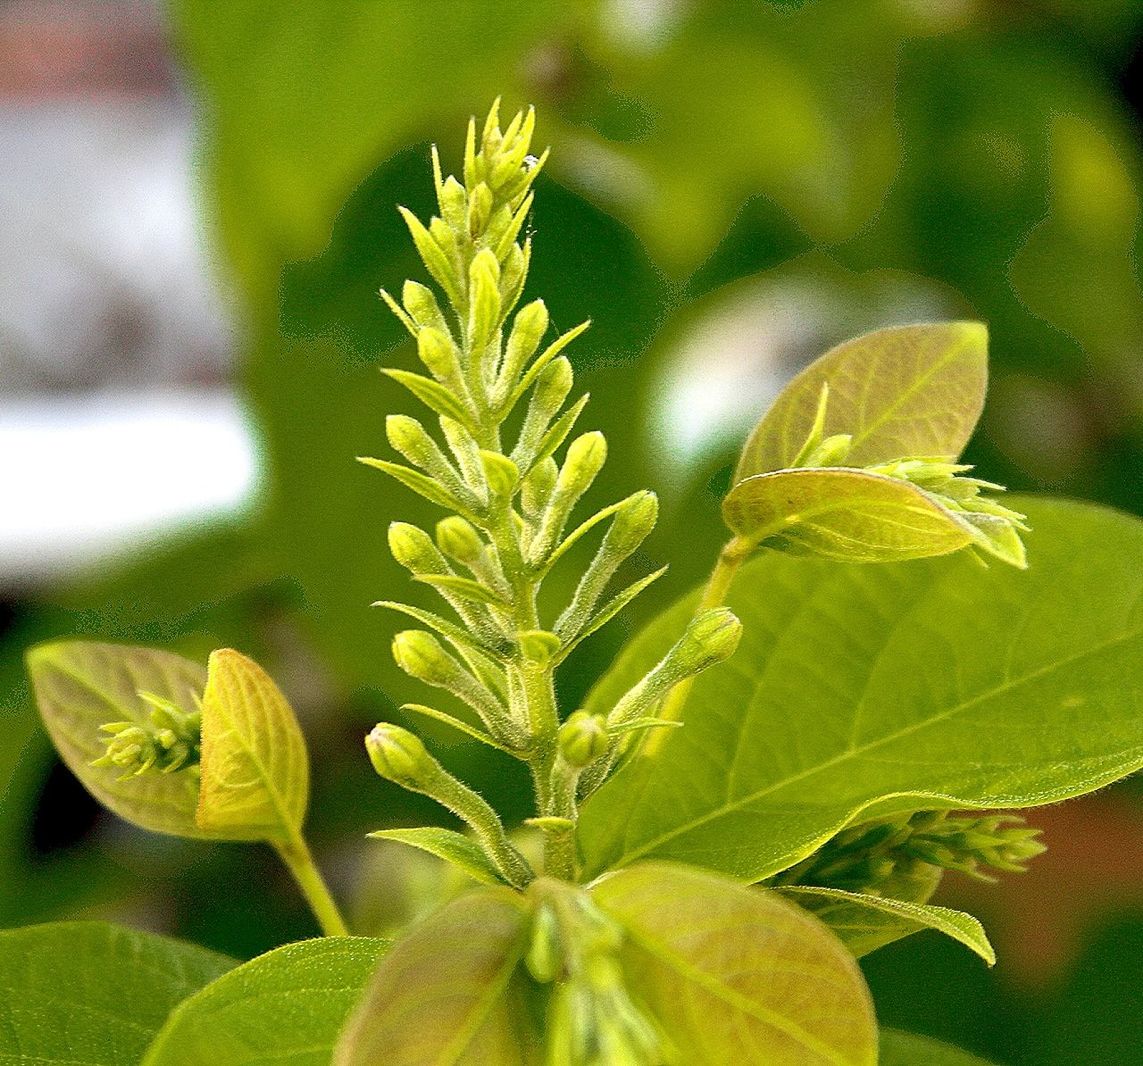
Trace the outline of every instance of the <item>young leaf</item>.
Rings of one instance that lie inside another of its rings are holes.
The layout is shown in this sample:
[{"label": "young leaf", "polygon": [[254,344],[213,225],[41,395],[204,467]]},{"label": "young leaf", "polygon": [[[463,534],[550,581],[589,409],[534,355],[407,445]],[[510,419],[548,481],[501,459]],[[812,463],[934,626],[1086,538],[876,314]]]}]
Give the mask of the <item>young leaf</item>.
[{"label": "young leaf", "polygon": [[968,441],[982,409],[987,381],[987,328],[976,322],[947,322],[886,328],[850,340],[829,351],[795,377],[774,402],[747,441],[734,476],[735,483],[754,475],[789,468],[814,427],[823,383],[829,383],[829,401],[823,429],[825,437],[841,433],[853,435],[846,463],[860,467],[907,455],[958,456]]},{"label": "young leaf", "polygon": [[0,931],[0,1062],[13,1066],[74,1063],[108,1066],[137,1062],[152,1038],[178,1003],[237,964],[230,958],[175,940],[99,922],[66,922]]},{"label": "young leaf", "polygon": [[226,836],[196,825],[195,811],[198,800],[198,778],[193,772],[154,772],[125,777],[123,769],[115,765],[92,765],[106,753],[108,735],[100,727],[109,722],[130,722],[146,726],[154,708],[140,693],[147,693],[169,701],[188,713],[197,711],[197,702],[206,684],[206,670],[199,664],[165,651],[131,646],[81,641],[62,641],[38,645],[27,652],[27,664],[42,719],[62,759],[97,800],[121,817],[148,830],[196,838]]},{"label": "young leaf", "polygon": [[493,885],[503,885],[504,880],[483,850],[471,839],[458,832],[441,828],[426,827],[427,828],[382,830],[367,834],[372,838],[400,842],[419,849],[451,863],[482,884]]},{"label": "young leaf", "polygon": [[521,895],[503,888],[480,888],[461,897],[420,923],[386,955],[338,1044],[332,1061],[338,1066],[421,1066],[457,1066],[462,1063],[494,1063],[498,1066],[535,1066],[537,1037],[527,1029],[527,1015],[522,1006],[523,982],[517,971],[527,945],[529,907]]},{"label": "young leaf", "polygon": [[880,1066],[992,1066],[988,1062],[976,1056],[928,1038],[891,1030],[882,1030]]},{"label": "young leaf", "polygon": [[285,842],[296,838],[304,821],[308,800],[308,757],[304,739],[292,710],[273,680],[254,662],[236,651],[224,649],[211,653],[202,711],[202,742],[201,787],[196,818],[200,828],[239,839]]},{"label": "young leaf", "polygon": [[142,1066],[261,1066],[326,1066],[341,1027],[389,943],[383,939],[358,937],[330,937],[285,945],[234,969],[178,1005],[156,1037],[142,1061]]},{"label": "young leaf", "polygon": [[894,561],[948,554],[973,543],[973,530],[913,484],[883,476],[850,469],[804,469],[752,476],[736,484],[723,500],[723,514],[728,527],[755,547],[760,544],[842,560],[871,562]]},{"label": "young leaf", "polygon": [[934,929],[965,945],[991,966],[996,962],[995,952],[980,922],[973,916],[950,908],[828,888],[796,886],[779,890],[795,903],[814,914],[829,927],[855,956],[859,958],[897,940],[925,929]]},{"label": "young leaf", "polygon": [[[744,639],[731,667],[712,670],[698,680],[683,711],[686,728],[668,733],[656,754],[634,760],[592,796],[578,827],[589,873],[651,857],[684,859],[753,882],[804,859],[847,823],[918,809],[1011,808],[1050,803],[1094,790],[1143,766],[1143,522],[1115,512],[1079,503],[1029,500],[1031,570],[984,569],[962,555],[869,568],[771,553],[745,566],[727,602],[744,623]],[[690,599],[663,616],[631,644],[587,701],[588,711],[605,711],[656,662],[694,610]]]},{"label": "young leaf", "polygon": [[622,958],[632,994],[650,1008],[682,1063],[764,1062],[770,1064],[817,1064],[839,1066],[872,1066],[877,1060],[877,1033],[870,996],[854,960],[820,923],[768,890],[745,888],[718,876],[674,864],[641,864],[603,878],[591,892],[597,905],[626,929]]}]

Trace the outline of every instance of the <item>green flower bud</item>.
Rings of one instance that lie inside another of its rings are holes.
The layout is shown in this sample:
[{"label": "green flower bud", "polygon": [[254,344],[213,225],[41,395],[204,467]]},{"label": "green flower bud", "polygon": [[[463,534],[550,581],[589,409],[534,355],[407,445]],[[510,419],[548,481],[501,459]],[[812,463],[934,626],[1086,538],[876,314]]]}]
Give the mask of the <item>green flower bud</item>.
[{"label": "green flower bud", "polygon": [[612,548],[626,559],[638,548],[654,528],[658,514],[658,501],[655,493],[645,490],[635,494],[626,500],[616,514],[608,533]]},{"label": "green flower bud", "polygon": [[562,645],[559,637],[555,634],[547,631],[535,630],[517,633],[517,640],[522,654],[528,661],[538,664],[547,664],[559,651]]},{"label": "green flower bud", "polygon": [[445,257],[449,264],[455,266],[460,260],[456,238],[455,234],[448,224],[438,217],[433,217],[429,226],[429,235]]},{"label": "green flower bud", "polygon": [[535,353],[549,326],[549,315],[543,300],[538,299],[526,305],[516,314],[505,350],[505,363],[506,371],[510,371],[510,381],[514,384],[519,372]]},{"label": "green flower bud", "polygon": [[465,188],[451,175],[444,181],[439,194],[439,204],[444,221],[455,231],[463,233],[466,223],[467,209]]},{"label": "green flower bud", "polygon": [[420,789],[433,774],[436,764],[418,737],[408,730],[389,723],[378,723],[366,737],[365,744],[370,760],[377,773],[384,778],[407,788]]},{"label": "green flower bud", "polygon": [[610,743],[606,720],[602,716],[590,714],[584,711],[576,711],[563,724],[558,732],[557,739],[560,755],[571,766],[577,769],[585,768],[607,753]]},{"label": "green flower bud", "polygon": [[435,328],[427,327],[420,330],[417,336],[418,356],[423,364],[436,379],[443,381],[448,380],[458,372],[459,363],[454,345],[445,333]]},{"label": "green flower bud", "polygon": [[426,453],[432,446],[431,438],[420,423],[412,417],[399,414],[393,414],[386,417],[386,434],[390,445],[412,463],[423,466]]},{"label": "green flower bud", "polygon": [[469,334],[475,351],[479,352],[492,337],[500,323],[501,307],[499,286],[500,268],[496,255],[490,249],[482,249],[472,260],[469,271]]},{"label": "green flower bud", "polygon": [[540,513],[547,505],[558,478],[559,469],[555,459],[547,457],[533,467],[523,481],[522,490],[522,505],[526,514],[534,516]]},{"label": "green flower bud", "polygon": [[431,634],[418,630],[406,630],[395,635],[392,644],[392,654],[398,666],[412,677],[437,686],[446,686],[455,681],[459,666]]},{"label": "green flower bud", "polygon": [[527,273],[529,254],[517,244],[513,243],[503,261],[500,282],[501,306],[506,311],[515,305],[521,293]]},{"label": "green flower bud", "polygon": [[474,239],[478,238],[486,229],[493,207],[494,201],[492,192],[485,182],[478,182],[469,196],[468,217],[468,227],[470,236]]},{"label": "green flower bud", "polygon": [[807,467],[832,467],[842,465],[852,446],[852,434],[837,434],[824,439],[809,455],[803,464]]},{"label": "green flower bud", "polygon": [[167,699],[140,691],[138,696],[151,707],[147,722],[120,721],[102,724],[99,729],[107,735],[104,754],[90,763],[94,767],[116,767],[124,771],[120,780],[142,775],[152,770],[168,774],[198,768],[201,752],[201,714],[198,710],[186,711]]},{"label": "green flower bud", "polygon": [[508,498],[513,494],[519,481],[519,469],[511,459],[496,452],[481,450],[480,455],[486,481],[490,491],[495,497]]},{"label": "green flower bud", "polygon": [[388,545],[393,558],[401,565],[416,575],[445,573],[446,569],[445,561],[436,548],[428,534],[416,526],[402,522],[392,522],[388,529]]},{"label": "green flower bud", "polygon": [[462,563],[469,564],[476,562],[484,552],[485,545],[476,529],[466,520],[459,516],[450,516],[436,523],[436,542],[443,555]]},{"label": "green flower bud", "polygon": [[402,302],[406,311],[415,324],[422,329],[431,328],[447,336],[448,332],[446,321],[434,294],[430,288],[412,280],[406,280],[402,290]]},{"label": "green flower bud", "polygon": [[692,621],[674,651],[674,657],[676,668],[686,675],[695,674],[729,658],[737,648],[742,632],[741,621],[727,608],[716,608],[704,612]]},{"label": "green flower bud", "polygon": [[577,497],[584,493],[598,474],[605,462],[607,451],[606,439],[601,432],[593,431],[582,435],[574,440],[569,447],[557,481],[557,492],[572,494]]}]

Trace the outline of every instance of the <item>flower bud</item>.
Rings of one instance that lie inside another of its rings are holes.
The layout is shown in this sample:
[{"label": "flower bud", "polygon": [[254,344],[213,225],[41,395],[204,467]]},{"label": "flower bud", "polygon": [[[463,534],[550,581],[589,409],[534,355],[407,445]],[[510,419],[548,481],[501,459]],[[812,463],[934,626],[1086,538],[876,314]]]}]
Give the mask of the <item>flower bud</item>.
[{"label": "flower bud", "polygon": [[574,440],[569,447],[557,481],[557,490],[578,497],[586,491],[604,464],[607,452],[606,440],[601,432],[593,431],[582,435]]},{"label": "flower bud", "polygon": [[400,414],[393,414],[386,417],[386,436],[391,446],[413,464],[423,466],[426,449],[431,450],[432,442],[424,428],[415,418]]},{"label": "flower bud", "polygon": [[505,363],[517,371],[529,360],[536,351],[549,326],[549,315],[543,300],[538,299],[526,305],[516,314],[511,332],[507,341]]},{"label": "flower bud", "polygon": [[412,677],[440,687],[450,684],[457,676],[457,664],[432,635],[421,630],[408,630],[397,633],[392,642],[392,654],[398,666]]},{"label": "flower bud", "polygon": [[479,352],[493,335],[500,323],[501,308],[499,287],[500,267],[495,254],[490,249],[483,249],[473,258],[469,271],[469,333],[475,350]]},{"label": "flower bud", "polygon": [[468,227],[470,235],[475,238],[482,234],[487,226],[493,207],[493,195],[486,182],[478,182],[469,196],[468,217]]},{"label": "flower bud", "polygon": [[572,388],[574,378],[570,362],[566,357],[561,356],[546,367],[539,376],[534,387],[533,404],[544,413],[546,420],[550,420],[563,404]]},{"label": "flower bud", "polygon": [[741,621],[727,608],[715,608],[705,612],[692,621],[674,651],[675,666],[685,675],[697,673],[729,658],[737,648],[742,631]]},{"label": "flower bud", "polygon": [[417,326],[423,328],[431,328],[447,335],[447,325],[434,294],[430,288],[412,280],[406,280],[402,290],[402,302],[407,313]]},{"label": "flower bud", "polygon": [[444,221],[455,231],[463,232],[466,221],[467,210],[465,188],[451,175],[444,181],[439,194],[439,204]]},{"label": "flower bud", "polygon": [[436,542],[441,552],[446,556],[462,563],[470,564],[478,560],[483,553],[485,546],[476,529],[466,520],[459,516],[450,516],[436,523]]},{"label": "flower bud", "polygon": [[590,714],[584,711],[576,711],[559,728],[557,739],[560,755],[571,766],[577,769],[583,769],[607,753],[610,743],[606,721],[602,716]]},{"label": "flower bud", "polygon": [[852,434],[836,434],[824,439],[810,454],[806,459],[804,465],[808,467],[830,467],[842,465],[852,446]]},{"label": "flower bud", "polygon": [[434,328],[427,327],[420,330],[417,336],[418,357],[433,376],[439,380],[446,380],[455,374],[458,368],[458,362],[455,348],[444,332]]},{"label": "flower bud", "polygon": [[616,513],[608,534],[612,549],[619,553],[625,558],[631,555],[642,543],[654,528],[658,513],[658,500],[654,492],[643,490],[626,499]]},{"label": "flower bud", "polygon": [[415,574],[436,574],[445,572],[445,563],[429,536],[420,528],[404,522],[392,522],[388,529],[388,545],[393,558],[401,565]]},{"label": "flower bud", "polygon": [[515,490],[519,480],[519,469],[511,459],[496,452],[481,450],[480,455],[486,481],[490,491],[494,496],[504,498],[510,497]]},{"label": "flower bud", "polygon": [[532,468],[524,479],[522,487],[522,504],[525,512],[530,516],[536,515],[544,509],[548,502],[557,480],[559,469],[557,464],[553,458],[547,457]]},{"label": "flower bud", "polygon": [[551,632],[539,630],[518,632],[517,639],[522,654],[528,661],[542,665],[548,663],[559,651],[562,645],[559,637]]},{"label": "flower bud", "polygon": [[410,731],[389,723],[378,723],[366,737],[365,743],[370,760],[377,773],[384,778],[407,788],[419,789],[437,766],[420,739]]}]

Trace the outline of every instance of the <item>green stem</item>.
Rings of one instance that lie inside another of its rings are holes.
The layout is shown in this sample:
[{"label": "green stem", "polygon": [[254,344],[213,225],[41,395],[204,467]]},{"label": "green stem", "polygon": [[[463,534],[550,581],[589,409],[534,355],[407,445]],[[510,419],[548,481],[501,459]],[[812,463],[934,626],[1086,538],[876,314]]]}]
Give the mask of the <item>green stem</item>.
[{"label": "green stem", "polygon": [[313,859],[312,853],[301,834],[297,833],[286,843],[275,843],[274,847],[292,874],[325,936],[348,936],[349,932],[335,901]]},{"label": "green stem", "polygon": [[[723,546],[692,618],[708,610],[722,606],[741,565],[750,555],[753,545],[742,537],[736,536]],[[656,717],[663,721],[673,722],[679,720],[695,679],[693,675],[676,684],[664,701],[661,711]],[[647,732],[639,752],[640,756],[651,756],[657,751],[671,730],[665,729],[656,729]]]}]

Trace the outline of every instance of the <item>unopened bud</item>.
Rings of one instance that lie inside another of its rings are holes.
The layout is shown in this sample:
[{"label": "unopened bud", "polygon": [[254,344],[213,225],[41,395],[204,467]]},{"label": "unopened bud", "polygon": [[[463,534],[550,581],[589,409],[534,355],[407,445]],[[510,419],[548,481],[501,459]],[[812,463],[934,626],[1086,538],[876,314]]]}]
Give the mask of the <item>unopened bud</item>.
[{"label": "unopened bud", "polygon": [[558,477],[559,467],[553,458],[547,457],[534,466],[523,481],[522,490],[522,502],[525,512],[529,515],[537,515],[547,504]]},{"label": "unopened bud", "polygon": [[561,356],[548,365],[539,376],[534,387],[533,404],[549,420],[561,407],[571,390],[574,378],[570,362],[567,358]]},{"label": "unopened bud", "polygon": [[483,553],[485,545],[476,529],[466,520],[459,516],[450,516],[438,522],[436,528],[436,542],[441,552],[446,556],[462,563],[472,563],[478,560]]},{"label": "unopened bud", "polygon": [[811,453],[804,463],[808,467],[832,467],[841,465],[849,453],[852,443],[852,434],[837,434],[826,438]]},{"label": "unopened bud", "polygon": [[407,788],[420,789],[437,766],[420,739],[410,731],[389,723],[379,723],[366,735],[365,744],[370,760],[377,773],[384,778]]},{"label": "unopened bud", "polygon": [[560,639],[557,635],[551,632],[540,630],[518,632],[517,639],[522,654],[528,661],[539,664],[546,664],[558,653],[562,646]]},{"label": "unopened bud", "polygon": [[469,196],[468,217],[469,234],[474,238],[479,236],[486,228],[493,206],[493,194],[485,182],[478,182]]},{"label": "unopened bud", "polygon": [[417,335],[418,357],[434,377],[440,380],[446,380],[456,372],[458,364],[456,352],[452,343],[443,332],[435,328],[422,328]]},{"label": "unopened bud", "polygon": [[458,248],[455,234],[448,224],[438,217],[433,217],[429,226],[429,234],[445,256],[450,265],[456,263],[458,259]]},{"label": "unopened bud", "polygon": [[607,753],[610,743],[606,721],[602,716],[590,714],[584,711],[577,711],[572,714],[559,729],[557,739],[560,755],[571,766],[577,769],[585,768]]},{"label": "unopened bud", "polygon": [[436,574],[444,571],[444,561],[427,533],[415,526],[402,522],[392,522],[388,529],[388,543],[391,554],[398,563],[415,574]]},{"label": "unopened bud", "polygon": [[626,557],[633,553],[653,530],[658,517],[658,501],[655,493],[645,490],[632,495],[625,501],[615,515],[608,536],[612,549]]},{"label": "unopened bud", "polygon": [[703,613],[693,620],[674,650],[675,666],[685,674],[697,673],[729,658],[737,648],[742,632],[741,621],[727,608],[714,608]]},{"label": "unopened bud", "polygon": [[431,634],[418,630],[407,630],[397,633],[393,640],[392,653],[396,664],[409,675],[432,685],[443,686],[450,684],[457,677],[458,669],[455,661]]},{"label": "unopened bud", "polygon": [[594,431],[582,435],[574,440],[569,447],[564,463],[560,471],[557,484],[559,491],[578,496],[586,491],[604,464],[607,452],[606,440],[602,433]]},{"label": "unopened bud", "polygon": [[499,324],[501,308],[499,287],[500,267],[495,254],[489,249],[483,249],[473,258],[469,271],[469,293],[470,301],[469,332],[475,346],[479,349],[490,339]]},{"label": "unopened bud", "polygon": [[432,328],[444,332],[446,328],[445,319],[434,294],[428,287],[412,280],[406,280],[402,290],[402,302],[406,311],[416,324],[422,328]]},{"label": "unopened bud", "polygon": [[386,436],[391,446],[408,460],[416,465],[424,465],[426,453],[433,451],[432,442],[423,426],[415,419],[407,415],[393,414],[386,417]]},{"label": "unopened bud", "polygon": [[454,231],[463,231],[466,220],[466,196],[464,188],[451,174],[443,184],[440,190],[439,203],[444,220]]},{"label": "unopened bud", "polygon": [[491,492],[494,496],[506,498],[512,495],[519,481],[519,469],[511,459],[499,453],[486,450],[481,450],[480,457],[486,481]]},{"label": "unopened bud", "polygon": [[506,365],[520,368],[534,354],[547,330],[549,323],[549,316],[544,302],[538,299],[526,305],[516,314],[506,349]]}]

